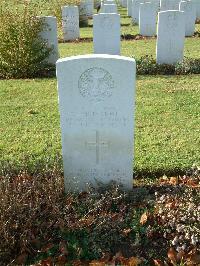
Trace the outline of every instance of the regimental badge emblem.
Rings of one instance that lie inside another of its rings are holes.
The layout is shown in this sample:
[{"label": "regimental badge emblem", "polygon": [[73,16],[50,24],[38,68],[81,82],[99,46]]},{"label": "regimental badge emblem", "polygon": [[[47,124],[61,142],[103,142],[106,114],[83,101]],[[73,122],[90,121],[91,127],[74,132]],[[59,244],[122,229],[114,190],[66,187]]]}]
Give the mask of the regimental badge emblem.
[{"label": "regimental badge emblem", "polygon": [[96,102],[102,101],[112,96],[114,85],[114,81],[110,73],[106,70],[102,68],[95,67],[89,69],[82,73],[79,79],[78,84],[79,91],[81,95],[85,98],[87,98],[92,101],[98,101]]}]

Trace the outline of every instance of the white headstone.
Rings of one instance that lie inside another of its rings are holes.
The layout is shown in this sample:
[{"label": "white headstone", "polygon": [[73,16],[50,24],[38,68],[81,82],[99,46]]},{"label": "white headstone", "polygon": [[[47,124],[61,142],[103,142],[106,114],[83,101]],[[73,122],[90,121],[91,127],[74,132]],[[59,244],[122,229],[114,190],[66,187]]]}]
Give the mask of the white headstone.
[{"label": "white headstone", "polygon": [[127,0],[127,14],[130,18],[132,14],[132,0]]},{"label": "white headstone", "polygon": [[162,64],[174,64],[183,59],[184,50],[185,28],[185,21],[184,12],[180,11],[174,11],[176,10],[172,11],[165,11],[159,12],[158,19],[158,25],[157,42],[156,55],[157,63]]},{"label": "white headstone", "polygon": [[56,17],[49,16],[46,16],[42,17],[38,17],[43,20],[44,26],[43,30],[40,34],[40,37],[46,42],[47,46],[48,47],[52,49],[52,50],[47,60],[48,63],[51,64],[56,64],[56,60],[57,61],[59,56],[58,47],[57,27],[57,21]]},{"label": "white headstone", "polygon": [[127,8],[127,0],[122,0],[121,5],[123,6],[121,7]]},{"label": "white headstone", "polygon": [[156,28],[157,12],[157,8],[155,4],[156,3],[148,2],[146,3],[144,3],[140,4],[139,15],[139,29],[140,35],[145,36],[152,36],[156,35]]},{"label": "white headstone", "polygon": [[139,24],[139,11],[140,3],[144,2],[141,0],[133,0],[132,3],[132,15],[131,13],[133,23]]},{"label": "white headstone", "polygon": [[104,4],[101,9],[100,12],[101,13],[117,13],[117,5],[115,4]]},{"label": "white headstone", "polygon": [[77,6],[66,6],[62,7],[62,22],[64,41],[79,39],[78,38],[80,37],[79,24],[79,11]]},{"label": "white headstone", "polygon": [[108,14],[100,13],[102,14],[94,15],[93,18],[93,35],[94,53],[97,54],[106,54],[119,55],[120,53],[120,15],[118,14]]},{"label": "white headstone", "polygon": [[160,0],[148,0],[148,2],[151,2],[155,4],[157,11],[157,12],[160,11]]},{"label": "white headstone", "polygon": [[196,0],[196,18],[200,20],[200,1],[198,0]]},{"label": "white headstone", "polygon": [[185,17],[185,36],[192,36],[194,33],[195,29],[196,11],[195,3],[191,1],[181,1],[180,4],[180,11],[184,11]]},{"label": "white headstone", "polygon": [[117,3],[113,0],[105,0],[104,3],[105,4],[115,4]]},{"label": "white headstone", "polygon": [[161,11],[172,10],[179,10],[179,6],[180,0],[160,0],[160,9]]},{"label": "white headstone", "polygon": [[134,126],[134,105],[135,83],[136,68],[134,59],[119,56],[101,55],[86,55],[60,59],[57,63],[57,72],[62,139],[62,150],[64,166],[65,184],[66,191],[78,189],[80,191],[86,188],[88,183],[92,183],[95,187],[97,181],[104,183],[114,180],[123,184],[125,188],[132,189],[132,177]]},{"label": "white headstone", "polygon": [[[200,1],[198,0],[190,0],[192,3],[194,3],[196,10],[196,19],[200,19]],[[185,0],[183,0],[185,1],[187,1]],[[189,0],[187,0],[188,2]]]},{"label": "white headstone", "polygon": [[82,12],[89,18],[91,18],[93,16],[94,4],[94,0],[88,0],[84,1],[81,1],[80,6],[81,4]]},{"label": "white headstone", "polygon": [[80,25],[82,25],[87,26],[88,24],[88,17],[89,19],[87,5],[85,1],[80,1],[80,4],[78,6],[79,11],[79,15]]}]

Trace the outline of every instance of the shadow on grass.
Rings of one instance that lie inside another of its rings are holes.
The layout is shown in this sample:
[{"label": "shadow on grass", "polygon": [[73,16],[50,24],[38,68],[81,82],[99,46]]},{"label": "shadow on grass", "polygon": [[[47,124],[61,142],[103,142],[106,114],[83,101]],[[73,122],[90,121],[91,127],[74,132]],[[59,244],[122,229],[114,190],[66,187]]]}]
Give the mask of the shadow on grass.
[{"label": "shadow on grass", "polygon": [[[63,176],[63,163],[62,158],[61,156],[51,157],[46,156],[46,158],[41,159],[31,158],[18,161],[14,162],[6,161],[2,161],[0,162],[1,174],[3,176],[11,176],[11,177],[19,175],[22,173],[26,173],[26,174],[31,176],[36,175],[50,175],[54,172],[58,173]],[[153,180],[161,177],[164,175],[169,176],[167,177],[174,176],[181,176],[185,174],[187,172],[188,168],[184,168],[175,167],[177,168],[155,169],[139,169],[135,168],[133,172],[133,180],[137,179],[148,178],[152,179]]]}]

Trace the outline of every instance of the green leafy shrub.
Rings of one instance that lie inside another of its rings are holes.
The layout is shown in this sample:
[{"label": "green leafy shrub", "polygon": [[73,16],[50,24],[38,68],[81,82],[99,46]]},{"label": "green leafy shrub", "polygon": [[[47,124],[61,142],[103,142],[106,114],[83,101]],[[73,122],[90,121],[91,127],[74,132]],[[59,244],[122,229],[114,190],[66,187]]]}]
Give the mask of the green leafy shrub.
[{"label": "green leafy shrub", "polygon": [[151,56],[146,55],[137,60],[136,59],[137,74],[144,75],[177,75],[196,74],[200,74],[200,59],[185,58],[180,62],[173,65],[167,64],[157,64],[155,59]]},{"label": "green leafy shrub", "polygon": [[46,43],[40,38],[39,39],[39,34],[45,25],[36,17],[40,15],[37,4],[30,2],[24,0],[23,3],[17,1],[12,5],[10,5],[4,1],[1,2],[0,7],[0,78],[27,78],[46,75],[52,67],[48,65],[46,60],[51,52],[51,49],[47,47]]},{"label": "green leafy shrub", "polygon": [[196,59],[184,58],[185,59],[181,62],[176,64],[176,66],[175,70],[176,74],[200,74],[200,59]]},{"label": "green leafy shrub", "polygon": [[175,68],[173,65],[162,64],[162,65],[157,64],[155,59],[151,56],[146,55],[146,56],[141,57],[140,59],[136,61],[137,65],[137,74],[146,75],[166,74],[174,74]]}]

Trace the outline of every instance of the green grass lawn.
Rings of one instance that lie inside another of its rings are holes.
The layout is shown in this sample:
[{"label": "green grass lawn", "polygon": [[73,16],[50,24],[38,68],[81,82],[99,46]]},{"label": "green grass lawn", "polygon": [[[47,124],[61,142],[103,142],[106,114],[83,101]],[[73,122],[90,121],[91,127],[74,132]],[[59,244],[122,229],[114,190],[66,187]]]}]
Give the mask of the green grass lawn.
[{"label": "green grass lawn", "polygon": [[[153,173],[163,173],[180,171],[189,167],[195,162],[200,162],[200,133],[199,129],[200,113],[200,107],[199,96],[200,90],[199,75],[194,76],[137,76],[136,117],[135,146],[135,171],[140,174]],[[32,80],[16,80],[0,81],[1,110],[0,111],[1,128],[0,141],[1,161],[4,165],[8,161],[12,164],[13,172],[15,167],[22,169],[28,168],[29,171],[40,170],[52,159],[50,164],[54,164],[54,159],[61,156],[61,148],[59,118],[57,98],[56,79],[36,79]]]},{"label": "green grass lawn", "polygon": [[[200,132],[199,128],[200,114],[200,107],[199,96],[200,90],[199,75],[193,75],[189,76],[137,76],[136,112],[135,141],[135,157],[134,168],[137,174],[159,174],[179,172],[189,167],[194,163],[200,163]],[[46,166],[50,167],[57,163],[60,168],[60,162],[55,159],[56,157],[61,158],[61,144],[56,82],[56,78],[51,79],[13,80],[0,80],[0,158],[5,172],[13,172],[17,169],[30,171],[28,172],[46,170]],[[156,39],[147,39],[145,40],[137,40],[121,41],[122,55],[138,58],[144,55],[153,55],[155,58]],[[68,43],[59,43],[60,57],[92,53],[94,45],[90,42]],[[185,55],[190,57],[197,58],[200,56],[200,38],[187,38],[185,44]],[[138,26],[130,26],[130,18],[125,17],[125,10],[121,9],[122,34],[138,34]],[[92,26],[85,28],[81,28],[81,38],[92,37]]]}]

